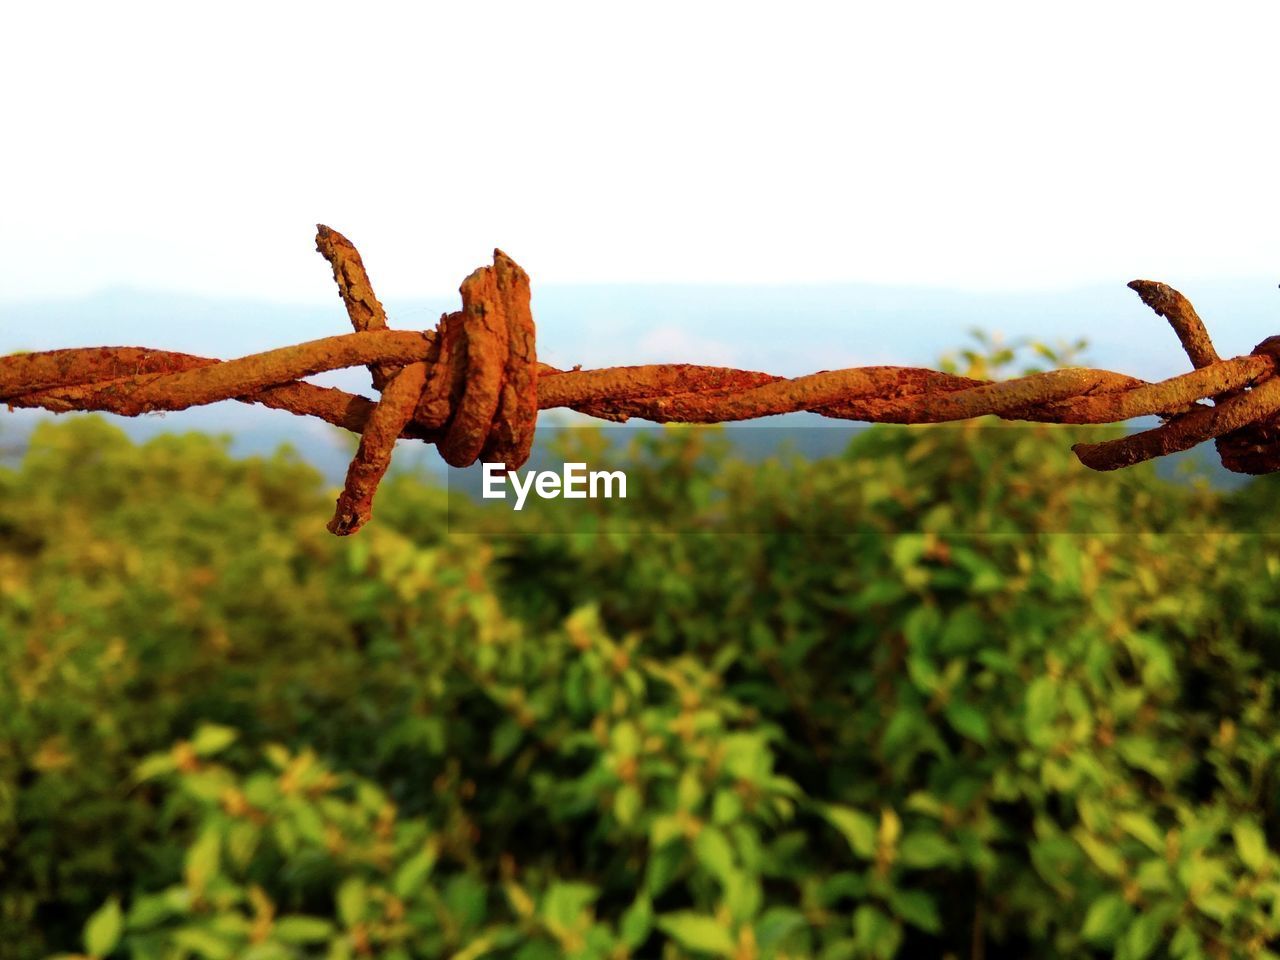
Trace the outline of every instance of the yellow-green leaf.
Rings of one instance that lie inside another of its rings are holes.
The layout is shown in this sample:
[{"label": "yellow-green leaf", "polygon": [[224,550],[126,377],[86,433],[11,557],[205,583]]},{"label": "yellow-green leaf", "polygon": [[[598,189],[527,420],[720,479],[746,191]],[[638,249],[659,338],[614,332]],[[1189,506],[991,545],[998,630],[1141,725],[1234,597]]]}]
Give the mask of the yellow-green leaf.
[{"label": "yellow-green leaf", "polygon": [[1081,932],[1081,936],[1090,943],[1102,947],[1110,946],[1118,935],[1124,930],[1131,917],[1132,910],[1119,894],[1108,894],[1099,898],[1092,903],[1087,911]]},{"label": "yellow-green leaf", "polygon": [[823,815],[844,837],[855,854],[868,859],[874,857],[876,849],[876,825],[871,816],[853,808],[831,804],[820,808]]},{"label": "yellow-green leaf", "polygon": [[113,897],[95,912],[86,923],[83,932],[83,941],[86,952],[93,957],[106,957],[118,944],[123,928],[123,917],[119,901]]},{"label": "yellow-green leaf", "polygon": [[238,733],[232,728],[221,725],[207,723],[200,725],[191,741],[192,748],[199,756],[209,756],[219,752],[227,747],[236,740]]},{"label": "yellow-green leaf", "polygon": [[723,956],[732,956],[735,950],[734,942],[729,930],[713,918],[688,911],[682,911],[658,917],[657,926],[686,949]]},{"label": "yellow-green leaf", "polygon": [[1242,820],[1235,823],[1232,831],[1240,858],[1250,869],[1256,872],[1261,871],[1267,862],[1268,850],[1265,836],[1260,828],[1252,822]]},{"label": "yellow-green leaf", "polygon": [[699,833],[694,844],[695,854],[699,862],[708,872],[722,881],[734,870],[734,858],[732,848],[723,832],[716,827],[705,827]]},{"label": "yellow-green leaf", "polygon": [[293,944],[306,944],[326,941],[334,932],[333,924],[321,918],[296,915],[283,917],[276,921],[272,929],[274,937],[283,942]]}]

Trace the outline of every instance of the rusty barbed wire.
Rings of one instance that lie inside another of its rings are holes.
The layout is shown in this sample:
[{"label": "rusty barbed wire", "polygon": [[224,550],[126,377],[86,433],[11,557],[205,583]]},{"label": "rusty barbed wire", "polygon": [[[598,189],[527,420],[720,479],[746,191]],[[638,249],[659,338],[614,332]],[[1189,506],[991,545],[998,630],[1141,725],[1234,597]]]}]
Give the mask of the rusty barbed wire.
[{"label": "rusty barbed wire", "polygon": [[[1110,423],[1159,414],[1162,425],[1121,438],[1072,446],[1080,462],[1094,470],[1111,470],[1180,451],[1214,438],[1224,467],[1252,475],[1280,470],[1280,336],[1266,339],[1247,355],[1221,360],[1194,308],[1182,294],[1163,283],[1138,279],[1129,284],[1152,310],[1169,321],[1195,369],[1155,384],[1104,369],[1066,368],[1003,381],[987,381],[921,368],[874,365],[787,378],[754,371],[680,363],[565,371],[537,362],[528,275],[511,259],[495,249],[493,265],[477,269],[461,284],[462,310],[444,315],[436,329],[422,332],[391,330],[356,248],[338,232],[320,224],[316,247],[329,263],[354,331],[227,361],[140,347],[75,348],[0,356],[0,403],[60,412],[93,410],[133,416],[233,399],[315,417],[361,435],[329,528],[338,536],[356,532],[372,515],[372,501],[399,438],[433,442],[448,464],[462,467],[481,460],[518,468],[529,458],[538,410],[561,407],[615,422],[635,417],[658,422],[714,423],[805,411],[839,419],[902,424],[938,423],[991,415],[1005,419],[1067,424]],[[369,368],[379,400],[306,383],[303,377],[358,364]]]}]

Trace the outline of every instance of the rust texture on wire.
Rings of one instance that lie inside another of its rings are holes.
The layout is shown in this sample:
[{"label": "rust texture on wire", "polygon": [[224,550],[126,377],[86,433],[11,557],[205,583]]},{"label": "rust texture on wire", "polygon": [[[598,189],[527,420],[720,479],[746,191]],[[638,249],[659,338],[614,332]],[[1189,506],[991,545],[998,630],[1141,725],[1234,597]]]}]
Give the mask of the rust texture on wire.
[{"label": "rust texture on wire", "polygon": [[[391,330],[356,248],[337,231],[319,226],[316,247],[330,264],[354,331],[227,361],[137,347],[63,349],[0,357],[0,403],[55,411],[93,410],[133,416],[232,399],[313,416],[361,435],[329,528],[336,535],[354,534],[370,517],[376,490],[400,437],[435,443],[445,461],[456,467],[484,460],[518,468],[529,458],[538,410],[562,407],[603,419],[701,423],[735,421],[800,411],[849,420],[906,424],[935,423],[992,415],[1006,419],[1068,424],[1109,423],[1158,414],[1161,426],[1117,439],[1072,447],[1081,462],[1096,470],[1112,470],[1189,448],[1212,438],[1226,468],[1253,475],[1280,470],[1280,337],[1267,338],[1248,355],[1221,360],[1199,316],[1183,295],[1163,283],[1138,279],[1129,284],[1149,307],[1168,320],[1192,363],[1193,371],[1154,384],[1103,369],[1069,368],[992,382],[914,367],[878,366],[819,372],[794,378],[720,367],[677,364],[562,370],[537,362],[528,276],[513,260],[495,249],[493,264],[474,271],[461,285],[462,309],[444,316],[435,330],[420,332]],[[377,401],[303,381],[320,371],[367,365],[380,397]]]}]

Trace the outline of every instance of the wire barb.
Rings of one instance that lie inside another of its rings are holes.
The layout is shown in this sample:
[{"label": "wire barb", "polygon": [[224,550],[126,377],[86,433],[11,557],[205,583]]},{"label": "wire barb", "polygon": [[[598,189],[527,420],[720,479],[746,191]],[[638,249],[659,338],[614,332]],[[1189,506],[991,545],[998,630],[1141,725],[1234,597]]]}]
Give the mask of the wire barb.
[{"label": "wire barb", "polygon": [[[761,372],[688,364],[560,370],[538,362],[528,276],[510,257],[495,249],[493,264],[474,271],[461,285],[462,310],[443,316],[435,331],[392,331],[355,245],[335,230],[319,224],[315,246],[329,263],[354,331],[226,361],[136,346],[65,349],[0,357],[0,403],[58,411],[95,410],[130,416],[233,399],[317,418],[362,435],[328,529],[339,536],[354,533],[371,518],[373,500],[399,438],[435,443],[446,462],[459,468],[480,460],[518,469],[530,455],[538,409],[564,407],[605,420],[706,423],[736,421],[801,411],[842,419],[903,424],[936,423],[993,415],[1004,419],[1069,424],[1112,423],[1152,414],[1165,418],[1162,426],[1110,441],[1072,447],[1082,464],[1099,471],[1120,468],[1215,440],[1224,467],[1240,473],[1280,472],[1280,336],[1266,339],[1245,356],[1221,360],[1191,302],[1167,284],[1139,279],[1129,284],[1149,307],[1168,320],[1193,365],[1193,371],[1154,384],[1104,369],[1066,368],[1004,381],[985,381],[922,368],[877,365],[785,378]],[[349,366],[368,366],[379,400],[307,383],[305,377]]]}]

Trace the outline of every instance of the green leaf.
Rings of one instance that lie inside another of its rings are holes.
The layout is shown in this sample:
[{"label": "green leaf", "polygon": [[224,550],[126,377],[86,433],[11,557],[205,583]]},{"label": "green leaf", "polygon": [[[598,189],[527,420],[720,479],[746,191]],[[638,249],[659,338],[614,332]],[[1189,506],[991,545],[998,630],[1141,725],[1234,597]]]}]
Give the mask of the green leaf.
[{"label": "green leaf", "polygon": [[233,823],[227,830],[226,846],[230,861],[236,867],[242,869],[248,866],[259,846],[261,835],[261,828],[257,824],[246,820]]},{"label": "green leaf", "polygon": [[853,929],[857,943],[865,951],[879,960],[889,960],[894,957],[901,943],[902,930],[894,921],[875,907],[865,904],[856,909],[853,919]]},{"label": "green leaf", "polygon": [[637,787],[633,784],[628,783],[621,786],[615,795],[613,806],[613,813],[619,824],[625,827],[634,823],[642,809],[643,804],[641,795]]},{"label": "green leaf", "polygon": [[1072,835],[1077,841],[1092,861],[1107,875],[1119,878],[1125,874],[1126,866],[1124,858],[1118,853],[1114,847],[1081,829],[1073,830]]},{"label": "green leaf", "polygon": [[976,707],[969,703],[958,701],[948,705],[945,711],[946,718],[953,728],[962,735],[982,745],[986,745],[990,737],[989,725],[985,715]]},{"label": "green leaf", "polygon": [[622,758],[634,757],[639,753],[641,744],[640,737],[635,725],[629,721],[622,721],[614,726],[611,737],[613,753]]},{"label": "green leaf", "polygon": [[284,770],[290,763],[292,758],[289,752],[283,745],[276,743],[269,743],[263,749],[263,753],[271,764],[280,770]]},{"label": "green leaf", "polygon": [[220,937],[207,930],[196,927],[186,927],[175,931],[172,936],[173,945],[191,951],[205,960],[230,960],[236,953],[235,947]]},{"label": "green leaf", "polygon": [[317,807],[310,804],[303,804],[291,805],[291,811],[293,815],[293,824],[301,838],[321,847],[325,842],[327,836],[324,819]]},{"label": "green leaf", "polygon": [[492,936],[483,936],[468,944],[465,948],[452,956],[450,960],[475,960],[493,950],[495,946]]},{"label": "green leaf", "polygon": [[733,823],[742,817],[744,806],[741,796],[735,791],[726,789],[716,790],[713,798],[712,811],[712,821],[718,825],[723,826]]},{"label": "green leaf", "polygon": [[[988,634],[990,628],[977,607],[971,603],[956,610],[948,618],[939,641],[939,651],[945,654],[957,654],[966,653],[980,646],[983,640]],[[988,582],[983,585],[989,588],[1001,586],[1001,578],[996,573],[992,584],[992,574],[982,578]]]},{"label": "green leaf", "polygon": [[910,647],[927,649],[931,641],[939,631],[942,621],[941,614],[936,606],[923,604],[911,610],[904,619],[902,629],[903,636]]},{"label": "green leaf", "polygon": [[918,890],[899,890],[892,893],[890,897],[890,904],[897,916],[920,929],[932,934],[940,933],[942,925],[935,902],[929,894]]},{"label": "green leaf", "polygon": [[408,898],[419,890],[434,867],[438,854],[438,849],[435,844],[431,844],[404,862],[396,872],[393,882],[393,888],[396,895],[401,898]]},{"label": "green leaf", "polygon": [[683,845],[670,844],[651,853],[646,866],[645,889],[651,896],[658,896],[673,882],[683,865],[685,857]]},{"label": "green leaf", "polygon": [[905,867],[920,869],[930,869],[953,862],[956,855],[956,847],[941,834],[935,831],[914,831],[903,837],[898,850],[898,860]]},{"label": "green leaf", "polygon": [[543,899],[540,913],[547,922],[562,929],[572,929],[583,914],[599,895],[599,890],[594,886],[582,883],[567,883],[557,882],[552,884]]},{"label": "green leaf", "polygon": [[941,686],[941,680],[936,667],[931,658],[925,654],[911,653],[906,660],[906,666],[908,675],[916,687],[924,693],[933,693]]},{"label": "green leaf", "polygon": [[656,851],[683,834],[683,824],[680,818],[670,815],[658,815],[653,818],[649,830],[649,842],[652,849]]},{"label": "green leaf", "polygon": [[483,880],[472,874],[454,874],[448,881],[443,892],[443,900],[449,912],[460,927],[467,929],[478,926],[486,915],[489,890]]},{"label": "green leaf", "polygon": [[[295,955],[289,948],[277,942],[266,941],[253,944],[237,955],[236,960],[294,960]],[[331,952],[330,957],[336,957]]]},{"label": "green leaf", "polygon": [[1160,943],[1163,933],[1163,919],[1156,914],[1146,913],[1138,916],[1125,933],[1121,941],[1124,960],[1145,960]]},{"label": "green leaf", "polygon": [[918,563],[926,551],[928,544],[923,534],[913,533],[904,533],[898,535],[894,540],[890,549],[890,553],[894,566],[899,569],[906,569]]},{"label": "green leaf", "polygon": [[693,769],[686,769],[682,774],[677,785],[677,806],[681,809],[691,811],[696,810],[701,804],[704,798],[704,790],[697,772]]},{"label": "green leaf", "polygon": [[141,782],[152,779],[156,777],[175,772],[177,768],[177,761],[170,752],[163,752],[149,755],[139,762],[134,771],[134,777],[136,781]]},{"label": "green leaf", "polygon": [[1170,774],[1170,763],[1162,744],[1153,738],[1148,737],[1128,736],[1118,740],[1115,745],[1115,749],[1128,764],[1151,774],[1161,781],[1166,780]]},{"label": "green leaf", "polygon": [[1157,892],[1163,893],[1170,891],[1172,884],[1172,873],[1166,860],[1162,857],[1147,860],[1140,864],[1135,873],[1135,881],[1141,890],[1148,893]]},{"label": "green leaf", "polygon": [[501,763],[518,747],[524,738],[525,731],[514,718],[507,718],[496,727],[491,738],[490,757],[490,762],[496,764]]},{"label": "green leaf", "polygon": [[367,887],[363,879],[358,877],[348,877],[339,888],[336,895],[336,901],[338,916],[346,928],[350,929],[363,920],[368,900],[367,893]]},{"label": "green leaf", "polygon": [[1107,894],[1092,902],[1087,912],[1081,932],[1081,936],[1090,943],[1102,947],[1110,946],[1128,923],[1133,911],[1119,894]]},{"label": "green leaf", "polygon": [[300,945],[327,941],[335,932],[332,922],[316,917],[296,915],[279,918],[273,925],[272,932],[275,938],[286,943]]},{"label": "green leaf", "polygon": [[209,804],[218,803],[235,780],[229,772],[223,769],[210,767],[196,772],[185,773],[181,782],[184,792]]},{"label": "green leaf", "polygon": [[1116,822],[1128,833],[1140,841],[1157,854],[1163,854],[1166,849],[1166,837],[1149,817],[1135,812],[1125,812],[1116,816]]},{"label": "green leaf", "polygon": [[876,822],[867,814],[849,807],[834,805],[825,805],[819,808],[824,817],[843,835],[854,853],[863,858],[874,858],[876,850]]},{"label": "green leaf", "polygon": [[723,879],[725,888],[724,902],[729,909],[731,917],[738,922],[746,922],[752,919],[759,911],[763,898],[763,891],[757,877],[744,871],[730,871]]},{"label": "green leaf", "polygon": [[1242,904],[1241,899],[1219,891],[1210,890],[1193,895],[1193,901],[1199,911],[1223,924],[1228,924],[1233,914],[1239,910]]},{"label": "green leaf", "polygon": [[[550,942],[546,940],[526,940],[511,960],[564,960],[565,955],[557,943]],[[404,960],[410,959],[406,956]]]},{"label": "green leaf", "polygon": [[724,882],[734,869],[734,857],[731,845],[722,831],[714,827],[704,827],[698,834],[694,844],[695,855],[700,864],[713,876]]},{"label": "green leaf", "polygon": [[674,940],[686,949],[723,956],[732,956],[735,951],[735,945],[729,930],[711,917],[687,911],[683,911],[660,916],[657,920],[657,925]]},{"label": "green leaf", "polygon": [[184,874],[187,885],[195,891],[202,891],[219,870],[222,838],[217,828],[211,825],[205,829],[186,854]]},{"label": "green leaf", "polygon": [[199,726],[191,741],[192,748],[199,756],[208,756],[216,754],[227,747],[237,739],[238,732],[232,728],[226,726],[206,723]]},{"label": "green leaf", "polygon": [[766,910],[754,927],[758,946],[765,955],[772,955],[794,932],[806,928],[808,924],[804,916],[800,911],[787,907],[772,907]]},{"label": "green leaf", "polygon": [[[1195,958],[1199,960],[1204,956],[1200,949],[1201,941],[1194,926],[1184,923],[1177,927],[1168,944],[1168,951],[1171,957],[1180,958]],[[1259,960],[1269,960],[1265,953],[1260,955]]]},{"label": "green leaf", "polygon": [[183,912],[167,892],[134,897],[128,915],[128,925],[131,930],[144,930]]},{"label": "green leaf", "polygon": [[109,955],[119,942],[123,929],[123,915],[118,899],[112,897],[89,918],[83,929],[83,942],[86,952],[91,956],[100,958]]},{"label": "green leaf", "polygon": [[639,948],[648,937],[653,926],[653,917],[652,902],[647,895],[641,893],[623,915],[620,922],[620,938],[633,951]]},{"label": "green leaf", "polygon": [[918,790],[907,796],[904,806],[907,811],[921,813],[936,819],[942,819],[945,814],[945,805],[939,798],[927,792]]},{"label": "green leaf", "polygon": [[832,875],[824,880],[818,888],[820,902],[828,906],[836,905],[841,899],[848,899],[859,902],[867,897],[868,883],[868,878],[860,873],[847,871]]},{"label": "green leaf", "polygon": [[294,856],[297,851],[299,840],[297,831],[290,822],[282,819],[275,821],[271,827],[272,834],[281,852],[288,857]]},{"label": "green leaf", "polygon": [[1267,862],[1268,850],[1264,832],[1251,821],[1241,820],[1234,824],[1232,830],[1238,853],[1245,865],[1255,872],[1261,871]]},{"label": "green leaf", "polygon": [[1028,737],[1033,744],[1044,746],[1048,744],[1052,738],[1052,728],[1058,712],[1058,696],[1057,685],[1051,676],[1041,675],[1032,681],[1026,691],[1026,722]]}]

